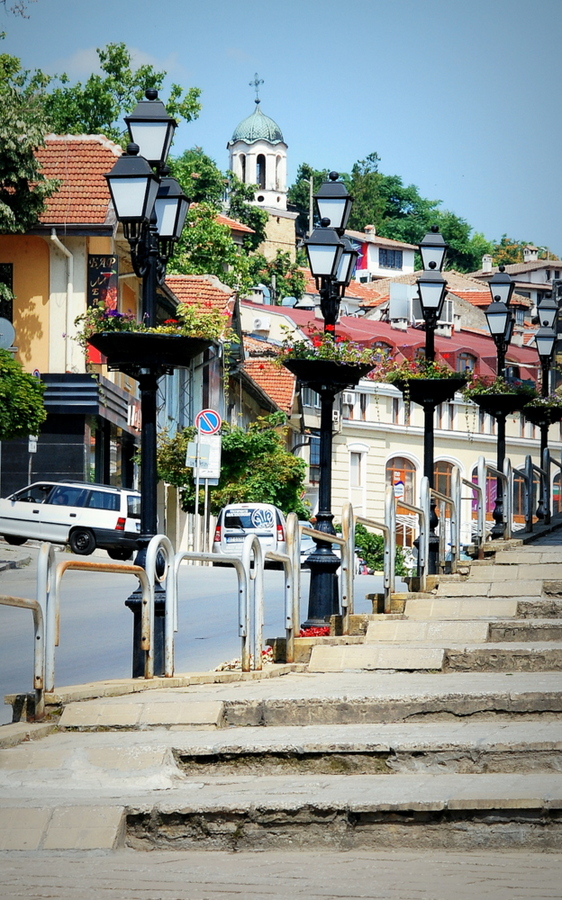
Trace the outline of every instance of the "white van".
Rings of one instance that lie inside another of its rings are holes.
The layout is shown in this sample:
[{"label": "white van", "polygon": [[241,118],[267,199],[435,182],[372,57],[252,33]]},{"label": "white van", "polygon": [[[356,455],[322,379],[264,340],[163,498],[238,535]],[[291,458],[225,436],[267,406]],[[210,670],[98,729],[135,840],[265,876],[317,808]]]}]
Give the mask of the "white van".
[{"label": "white van", "polygon": [[[212,552],[218,555],[234,557],[241,556],[243,541],[248,534],[255,534],[260,541],[264,554],[269,550],[285,552],[285,544],[286,522],[283,513],[273,505],[260,503],[240,503],[225,506],[219,514],[215,531]],[[270,568],[278,568],[282,565],[271,560],[265,560],[265,567]],[[214,565],[220,565],[218,558]]]},{"label": "white van", "polygon": [[97,548],[105,549],[111,558],[117,560],[128,560],[136,548],[140,527],[140,494],[136,491],[116,488],[110,485],[101,485],[78,482],[52,482],[44,481],[35,483],[16,492],[7,498],[0,500],[0,533],[9,544],[20,545],[29,539],[41,540],[70,545],[72,551],[80,555],[89,555]]}]

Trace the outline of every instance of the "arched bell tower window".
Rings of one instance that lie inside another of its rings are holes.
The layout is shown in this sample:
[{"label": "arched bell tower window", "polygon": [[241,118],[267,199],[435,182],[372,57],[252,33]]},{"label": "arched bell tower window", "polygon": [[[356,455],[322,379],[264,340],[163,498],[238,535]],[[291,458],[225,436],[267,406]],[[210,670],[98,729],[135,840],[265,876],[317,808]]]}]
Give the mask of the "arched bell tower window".
[{"label": "arched bell tower window", "polygon": [[256,171],[256,178],[257,184],[260,189],[264,190],[266,186],[266,160],[264,154],[260,154],[257,156]]},{"label": "arched bell tower window", "polygon": [[246,158],[245,154],[240,154],[239,158],[240,164],[240,177],[242,182],[246,184]]}]

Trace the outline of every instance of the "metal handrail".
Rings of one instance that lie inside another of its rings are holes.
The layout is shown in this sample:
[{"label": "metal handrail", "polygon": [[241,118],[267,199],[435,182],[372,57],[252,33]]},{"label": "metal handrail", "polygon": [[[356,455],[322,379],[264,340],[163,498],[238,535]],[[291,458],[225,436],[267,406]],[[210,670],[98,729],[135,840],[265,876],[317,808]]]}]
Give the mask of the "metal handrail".
[{"label": "metal handrail", "polygon": [[[241,659],[242,671],[250,671],[250,583],[251,579],[249,565],[246,567],[242,557],[234,557],[220,556],[221,565],[232,566],[236,571],[238,582],[238,632],[241,639]],[[179,567],[183,561],[217,562],[218,558],[216,553],[188,551],[180,551],[175,554],[173,565],[173,575],[176,587],[176,596],[179,597],[178,587]],[[250,535],[245,540],[255,541],[259,542],[255,535]],[[260,544],[258,555],[258,563],[263,562]]]},{"label": "metal handrail", "polygon": [[[174,634],[177,630],[177,587],[175,577],[169,578],[170,571],[175,554],[173,546],[169,538],[161,533],[153,537],[149,543],[146,554],[146,570],[149,582],[151,586],[149,616],[152,631],[154,635],[154,608],[155,594],[154,587],[156,583],[165,584],[164,605],[164,677],[172,677],[174,673]],[[158,574],[158,561],[163,555],[165,566],[161,575]],[[152,646],[148,652],[151,659],[150,666],[153,673],[154,666],[154,649]]]},{"label": "metal handrail", "polygon": [[286,641],[285,660],[290,663],[294,662],[294,642],[300,618],[300,537],[298,516],[294,513],[289,513],[286,520],[286,538],[285,543],[287,552],[283,553],[276,551],[266,551],[265,558],[282,562],[285,579],[284,590],[285,602],[285,623]]},{"label": "metal handrail", "polygon": [[[513,476],[520,476],[523,480],[525,485],[524,496],[524,505],[525,531],[529,532],[533,531],[534,484],[533,474],[535,470],[542,473],[541,469],[533,464],[531,455],[526,455],[523,468],[514,468],[512,471]],[[540,518],[544,517],[542,510]],[[537,509],[537,516],[539,511]]]},{"label": "metal handrail", "polygon": [[396,532],[396,505],[393,485],[387,485],[385,492],[385,523],[360,516],[356,516],[356,522],[383,532],[384,541],[383,560],[383,567],[384,613],[391,613],[391,596],[394,591],[395,585]]},{"label": "metal handrail", "polygon": [[430,488],[430,496],[439,501],[439,565],[443,569],[446,559],[446,513],[445,508],[448,504],[451,508],[450,527],[451,563],[451,573],[455,574],[457,570],[457,563],[460,549],[459,544],[457,510],[456,503],[454,499],[444,494],[433,488]]},{"label": "metal handrail", "polygon": [[45,621],[41,604],[36,600],[7,595],[0,595],[0,605],[32,610],[34,629],[34,678],[35,704],[34,719],[41,719],[44,715],[45,655]]},{"label": "metal handrail", "polygon": [[[463,485],[471,489],[477,496],[477,523],[476,542],[478,551],[485,538],[485,520],[484,495],[480,485],[457,476],[459,480],[454,482],[453,494],[455,492],[457,499],[457,508],[461,511],[462,503],[462,498],[461,494]],[[472,510],[471,512],[470,522],[471,524],[471,539],[472,537]],[[458,473],[458,469],[453,469],[453,478],[455,478],[455,473]],[[459,512],[459,532],[460,530],[460,522],[461,516]]]},{"label": "metal handrail", "polygon": [[53,666],[47,671],[45,690],[51,693],[54,689],[54,646],[59,644],[59,634],[58,624],[60,620],[60,587],[63,575],[69,570],[90,571],[112,574],[134,574],[139,579],[142,593],[141,622],[141,649],[147,651],[145,659],[145,679],[153,678],[153,663],[154,621],[153,616],[154,602],[153,598],[154,588],[154,583],[150,581],[144,568],[133,564],[96,562],[81,560],[66,560],[56,564],[54,584],[54,601],[48,605],[54,606],[54,613],[57,626],[52,652]]},{"label": "metal handrail", "polygon": [[546,518],[546,524],[550,524],[551,516],[551,465],[553,464],[558,467],[559,470],[562,471],[562,463],[555,459],[550,452],[548,447],[543,451],[542,465],[542,469],[545,473],[545,507],[548,511],[548,518]]},{"label": "metal handrail", "polygon": [[419,520],[418,563],[418,573],[420,590],[424,592],[427,582],[427,572],[429,553],[429,534],[428,529],[430,510],[429,485],[427,477],[423,476],[421,482],[420,491],[420,495],[422,506],[418,507],[408,503],[402,499],[396,500],[396,503],[418,516]]},{"label": "metal handrail", "polygon": [[511,463],[507,457],[504,461],[504,471],[501,472],[491,464],[487,463],[483,455],[478,458],[477,470],[478,484],[485,497],[487,474],[490,474],[497,479],[501,479],[503,483],[503,498],[505,513],[503,517],[503,539],[508,539],[511,534],[512,528],[512,492]]}]

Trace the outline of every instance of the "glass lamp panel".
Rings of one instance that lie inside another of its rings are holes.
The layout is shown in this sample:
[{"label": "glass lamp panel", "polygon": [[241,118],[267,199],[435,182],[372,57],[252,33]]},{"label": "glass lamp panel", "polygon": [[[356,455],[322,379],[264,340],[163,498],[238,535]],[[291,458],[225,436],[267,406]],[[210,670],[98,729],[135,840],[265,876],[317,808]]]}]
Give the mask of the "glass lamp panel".
[{"label": "glass lamp panel", "polygon": [[504,273],[498,273],[489,280],[489,285],[492,301],[496,301],[504,303],[507,307],[514,289],[514,284],[509,276]]},{"label": "glass lamp panel", "polygon": [[153,178],[140,177],[109,178],[109,184],[116,215],[120,221],[137,222],[149,221],[152,212],[158,188],[158,182]]},{"label": "glass lamp panel", "polygon": [[138,121],[130,120],[129,127],[131,138],[140,148],[139,153],[152,165],[166,161],[171,142],[174,129],[170,121]]},{"label": "glass lamp panel", "polygon": [[337,269],[342,251],[341,245],[319,244],[306,243],[306,247],[311,271],[315,277],[320,277],[324,276],[331,277]]},{"label": "glass lamp panel", "polygon": [[544,327],[551,328],[554,326],[558,311],[556,302],[551,299],[545,299],[538,307],[538,316],[540,325]]},{"label": "glass lamp panel", "polygon": [[556,334],[552,328],[542,328],[535,334],[535,339],[538,355],[542,358],[546,358],[550,359],[552,355],[556,338]]},{"label": "glass lamp panel", "polygon": [[157,227],[160,237],[165,238],[175,238],[176,223],[178,204],[177,198],[157,198],[155,205],[155,211],[157,219]]},{"label": "glass lamp panel", "polygon": [[349,217],[349,211],[346,216],[347,201],[346,197],[328,198],[316,197],[320,220],[327,217],[330,221],[330,227],[335,229],[344,228]]},{"label": "glass lamp panel", "polygon": [[420,297],[422,308],[422,312],[439,312],[445,295],[446,281],[423,281],[421,278],[418,282]]},{"label": "glass lamp panel", "polygon": [[492,336],[502,336],[506,335],[510,316],[508,308],[504,303],[495,302],[486,310],[486,315],[489,331]]},{"label": "glass lamp panel", "polygon": [[351,280],[357,256],[356,251],[347,249],[342,252],[335,279],[337,283],[347,286]]},{"label": "glass lamp panel", "polygon": [[[441,271],[445,255],[446,249],[445,245],[441,246],[425,246],[421,243],[419,247],[422,260],[422,265],[424,270],[428,270],[432,269]],[[435,266],[429,265],[433,262]]]},{"label": "glass lamp panel", "polygon": [[189,208],[189,200],[185,197],[180,198],[178,213],[176,222],[176,226],[175,239],[178,240],[181,236],[185,223],[186,218]]}]

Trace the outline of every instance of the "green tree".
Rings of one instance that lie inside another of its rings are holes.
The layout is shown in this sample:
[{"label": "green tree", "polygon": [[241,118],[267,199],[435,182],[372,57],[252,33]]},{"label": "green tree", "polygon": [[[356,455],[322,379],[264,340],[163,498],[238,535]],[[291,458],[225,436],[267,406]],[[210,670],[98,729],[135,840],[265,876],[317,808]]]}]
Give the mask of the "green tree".
[{"label": "green tree", "polygon": [[16,361],[8,351],[0,349],[0,440],[7,440],[32,434],[37,434],[46,416],[46,412],[42,398],[44,386],[37,378],[25,372],[20,363]]},{"label": "green tree", "polygon": [[212,159],[203,152],[202,148],[196,147],[186,151],[178,157],[169,159],[170,174],[177,179],[192,203],[206,202],[214,205],[219,210],[225,193],[227,182],[226,178]]},{"label": "green tree", "polygon": [[529,245],[527,241],[519,241],[508,238],[506,234],[503,234],[499,242],[495,243],[492,248],[493,264],[497,266],[502,265],[508,265],[523,262],[523,248]]},{"label": "green tree", "polygon": [[254,251],[266,238],[266,228],[268,220],[267,212],[253,204],[257,185],[245,184],[233,173],[228,173],[228,215],[235,220],[240,222],[253,229],[253,234],[244,236],[244,246],[249,251]]},{"label": "green tree", "polygon": [[224,283],[241,292],[248,291],[251,285],[247,255],[237,247],[232,237],[229,227],[217,221],[217,209],[212,203],[202,202],[190,207],[186,221],[186,226],[167,268],[170,274],[214,274]]},{"label": "green tree", "polygon": [[48,130],[42,100],[42,91],[46,78],[39,72],[32,74],[21,69],[20,60],[8,54],[0,54],[0,101],[2,109],[0,120],[0,233],[20,233],[28,231],[36,222],[44,207],[44,201],[57,189],[57,182],[43,177],[36,157],[36,150],[44,144],[44,136]]},{"label": "green tree", "polygon": [[[222,426],[222,464],[220,481],[216,487],[210,487],[210,504],[212,513],[216,515],[225,504],[239,502],[262,502],[274,504],[285,513],[295,511],[300,517],[308,518],[310,512],[302,502],[306,464],[285,449],[286,416],[279,412],[266,417],[260,417],[245,430],[239,427]],[[193,509],[195,495],[195,488],[191,470],[184,467],[188,442],[193,439],[195,432],[194,428],[187,428],[171,437],[162,433],[159,438],[158,457],[158,469],[159,477],[181,489],[183,510]]]},{"label": "green tree", "polygon": [[276,256],[273,260],[267,260],[262,254],[253,254],[249,259],[250,273],[254,284],[262,283],[266,285],[272,292],[278,304],[284,297],[295,297],[299,299],[303,295],[306,282],[304,274],[298,264],[291,262],[289,252],[278,250]]},{"label": "green tree", "polygon": [[[60,86],[51,89],[45,98],[45,109],[53,131],[60,134],[101,133],[118,142],[126,142],[122,119],[142,98],[147,88],[162,89],[166,73],[156,71],[152,65],[143,65],[134,70],[131,65],[131,54],[124,43],[109,43],[105,49],[97,49],[102,75],[92,74],[85,83],[70,84],[67,74],[56,76],[52,81],[60,81]],[[172,83],[166,106],[168,113],[177,119],[189,122],[197,117],[201,107],[199,102],[200,92],[199,88],[190,88],[185,92],[180,85]]]}]

